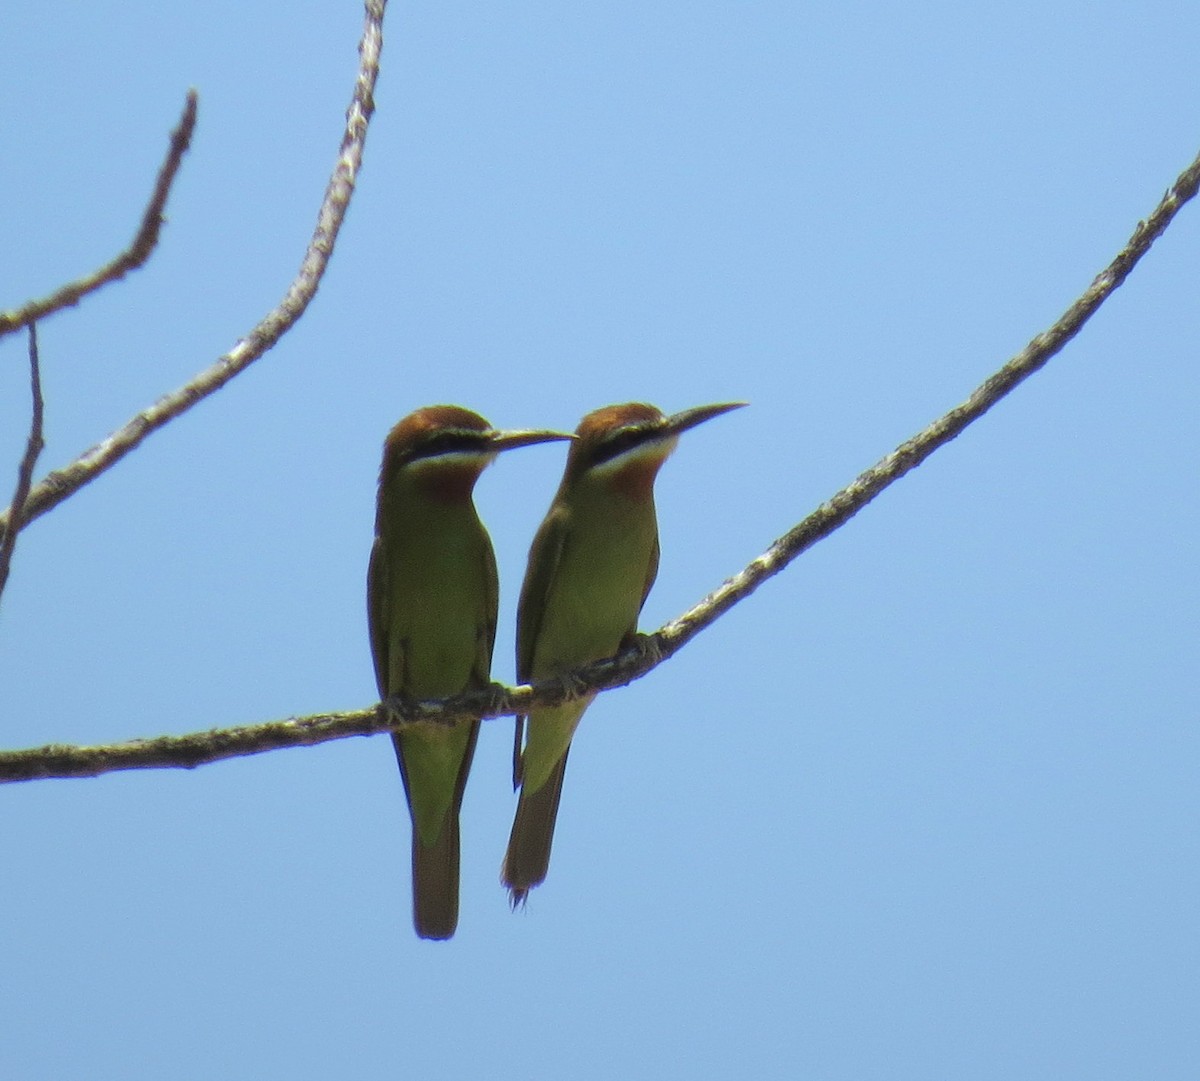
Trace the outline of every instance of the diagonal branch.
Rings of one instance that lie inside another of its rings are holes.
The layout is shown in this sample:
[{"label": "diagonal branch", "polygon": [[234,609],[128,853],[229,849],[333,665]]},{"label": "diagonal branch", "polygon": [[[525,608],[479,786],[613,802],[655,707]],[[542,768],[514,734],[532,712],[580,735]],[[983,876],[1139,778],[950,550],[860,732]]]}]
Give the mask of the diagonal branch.
[{"label": "diagonal branch", "polygon": [[963,431],[1065,347],[1108,298],[1120,286],[1182,208],[1200,190],[1200,154],[1176,179],[1148,219],[1139,222],[1126,245],[1061,317],[973,391],[967,399],[892,451],[773,543],[769,549],[689,611],[664,626],[655,636],[666,658],[806,550],[845,523],[885,489]]},{"label": "diagonal branch", "polygon": [[[534,685],[472,692],[435,702],[389,704],[399,723],[443,723],[466,717],[490,718],[528,712],[532,706],[548,706],[628,683],[646,674],[811,546],[834,531],[888,487],[961,432],[1062,349],[1122,282],[1200,186],[1200,155],[1177,179],[1148,220],[1139,224],[1125,247],[1051,328],[1039,335],[961,403],[871,467],[783,536],[758,558],[687,612],[616,655]],[[249,726],[93,747],[52,745],[0,754],[0,782],[56,777],[76,777],[134,768],[192,767],[221,759],[384,731],[392,727],[382,706],[351,712],[317,715]]]},{"label": "diagonal branch", "polygon": [[76,305],[87,295],[143,266],[157,245],[169,193],[190,143],[197,119],[197,92],[192,88],[187,94],[179,123],[172,133],[167,154],[160,168],[152,194],[143,214],[140,226],[129,247],[96,271],[66,284],[47,297],[31,301],[18,309],[0,313],[0,337],[43,318],[65,307]]},{"label": "diagonal branch", "polygon": [[[360,63],[338,157],[319,211],[316,225],[297,274],[280,303],[255,326],[246,337],[182,387],[141,411],[115,432],[62,469],[51,472],[32,489],[23,516],[23,525],[46,513],[140,445],[144,439],[229,382],[267,352],[298,320],[314,297],[333,250],[351,198],[361,162],[369,121],[374,109],[373,93],[379,70],[385,0],[366,0],[365,26],[359,46]],[[12,525],[12,507],[0,513],[0,538]]]},{"label": "diagonal branch", "polygon": [[8,580],[11,561],[31,484],[33,471],[38,457],[44,446],[43,433],[43,399],[41,385],[36,323],[29,323],[29,347],[30,379],[32,403],[30,429],[24,454],[18,470],[18,479],[12,503],[15,528],[8,532],[0,542],[0,596]]}]

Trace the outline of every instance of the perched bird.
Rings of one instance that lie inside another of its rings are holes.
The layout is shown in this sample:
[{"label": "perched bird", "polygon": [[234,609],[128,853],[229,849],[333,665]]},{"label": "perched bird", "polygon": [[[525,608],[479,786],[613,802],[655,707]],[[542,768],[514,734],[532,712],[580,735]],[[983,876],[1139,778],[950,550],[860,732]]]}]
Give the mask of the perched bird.
[{"label": "perched bird", "polygon": [[[379,484],[375,536],[368,569],[368,615],[370,638],[379,695],[414,700],[443,697],[489,684],[497,617],[498,579],[492,545],[471,498],[477,479],[498,453],[509,449],[573,436],[550,431],[496,431],[478,414],[457,406],[441,405],[419,409],[396,424],[385,440]],[[451,938],[457,926],[459,882],[459,813],[480,722],[465,721],[451,725],[417,724],[394,731],[393,738],[412,821],[413,918],[417,934],[424,938]]]},{"label": "perched bird", "polygon": [[[746,403],[709,404],[668,416],[649,404],[612,405],[587,414],[578,426],[560,486],[533,542],[519,603],[517,622],[517,675],[521,682],[542,679],[615,653],[636,635],[638,616],[658,570],[659,544],[653,493],[654,480],[682,432]],[[515,908],[546,877],[568,752],[575,728],[594,695],[558,707],[534,710],[528,717],[528,733],[522,748],[522,719],[517,719],[514,753],[514,785],[521,787],[518,805],[501,876]]]}]

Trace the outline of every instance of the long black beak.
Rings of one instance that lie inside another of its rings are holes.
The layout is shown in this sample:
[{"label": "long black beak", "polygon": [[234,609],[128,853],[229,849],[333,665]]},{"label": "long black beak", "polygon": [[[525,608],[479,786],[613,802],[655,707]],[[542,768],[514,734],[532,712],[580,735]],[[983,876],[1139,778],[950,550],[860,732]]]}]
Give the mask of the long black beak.
[{"label": "long black beak", "polygon": [[551,430],[511,430],[511,431],[494,431],[489,440],[491,450],[498,452],[536,444],[554,441],[571,441],[575,439],[575,435]]},{"label": "long black beak", "polygon": [[668,435],[677,435],[706,421],[738,408],[746,406],[747,402],[732,402],[700,406],[679,412],[668,417],[663,426],[662,433]]}]

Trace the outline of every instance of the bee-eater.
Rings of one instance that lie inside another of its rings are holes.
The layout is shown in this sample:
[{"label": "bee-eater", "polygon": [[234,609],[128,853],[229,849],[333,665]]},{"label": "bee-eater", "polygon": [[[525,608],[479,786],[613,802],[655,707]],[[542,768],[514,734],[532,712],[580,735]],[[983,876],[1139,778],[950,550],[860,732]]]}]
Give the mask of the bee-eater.
[{"label": "bee-eater", "polygon": [[[602,408],[586,415],[578,426],[559,489],[532,544],[517,615],[517,675],[521,682],[542,679],[615,653],[635,636],[639,613],[656,576],[660,549],[652,487],[659,470],[674,449],[681,432],[746,403],[706,405],[668,416],[649,404],[630,403]],[[515,908],[546,876],[568,752],[575,728],[594,695],[558,707],[536,710],[528,716],[528,733],[522,749],[522,718],[517,718],[513,783],[520,786],[519,801],[501,876]]]},{"label": "bee-eater", "polygon": [[[379,481],[375,537],[368,569],[368,622],[376,677],[381,700],[394,696],[414,700],[443,697],[489,684],[497,615],[498,579],[492,544],[473,503],[473,489],[484,468],[503,450],[572,436],[550,431],[497,431],[476,413],[454,405],[421,408],[397,423],[386,438]],[[412,822],[413,919],[418,936],[434,939],[451,938],[457,926],[459,883],[459,813],[480,722],[465,721],[451,725],[417,724],[392,733]]]}]

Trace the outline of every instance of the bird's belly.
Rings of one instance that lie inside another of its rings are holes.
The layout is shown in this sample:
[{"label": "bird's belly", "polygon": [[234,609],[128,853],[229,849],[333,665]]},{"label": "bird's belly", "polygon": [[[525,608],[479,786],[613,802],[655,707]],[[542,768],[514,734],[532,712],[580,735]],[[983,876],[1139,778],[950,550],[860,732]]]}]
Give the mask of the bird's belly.
[{"label": "bird's belly", "polygon": [[561,585],[547,606],[538,635],[533,662],[533,675],[543,676],[611,655],[618,650],[627,634],[636,629],[644,582],[644,574],[618,573],[595,575],[590,583],[585,579],[583,585],[569,586],[570,576],[560,578]]},{"label": "bird's belly", "polygon": [[435,579],[407,591],[401,613],[397,661],[402,664],[401,679],[393,684],[409,697],[422,698],[442,697],[459,692],[469,685],[480,661],[484,619],[480,596]]}]

